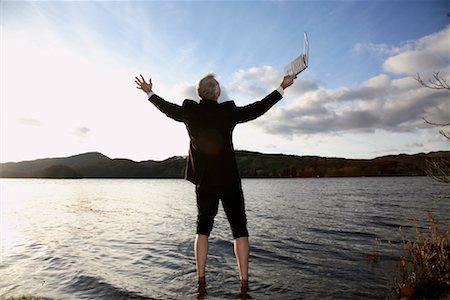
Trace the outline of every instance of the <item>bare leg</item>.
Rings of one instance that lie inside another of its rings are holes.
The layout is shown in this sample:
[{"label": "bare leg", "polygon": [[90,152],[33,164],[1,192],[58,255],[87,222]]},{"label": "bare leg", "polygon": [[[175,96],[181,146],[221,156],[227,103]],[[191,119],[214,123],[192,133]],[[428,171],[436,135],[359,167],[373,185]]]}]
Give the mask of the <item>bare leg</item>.
[{"label": "bare leg", "polygon": [[241,237],[234,240],[234,249],[236,257],[240,275],[240,279],[241,283],[247,283],[248,285],[248,277],[249,245],[249,241],[248,237]]},{"label": "bare leg", "polygon": [[197,234],[195,240],[195,255],[196,259],[197,273],[198,279],[203,278],[203,281],[205,277],[206,265],[206,264],[208,252],[208,237],[207,235]]}]

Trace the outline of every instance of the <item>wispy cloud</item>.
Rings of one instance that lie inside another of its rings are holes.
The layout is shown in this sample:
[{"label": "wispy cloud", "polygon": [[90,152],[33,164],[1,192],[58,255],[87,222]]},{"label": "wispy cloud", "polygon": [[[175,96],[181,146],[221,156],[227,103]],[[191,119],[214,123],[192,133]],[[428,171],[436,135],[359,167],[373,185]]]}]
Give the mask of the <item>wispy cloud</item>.
[{"label": "wispy cloud", "polygon": [[366,52],[372,53],[378,56],[382,57],[395,55],[403,51],[402,48],[397,47],[393,47],[389,45],[385,44],[363,43],[356,43],[353,49],[354,51],[358,53]]},{"label": "wispy cloud", "polygon": [[402,74],[413,75],[422,72],[430,72],[444,70],[448,73],[450,46],[449,42],[450,30],[450,25],[443,30],[426,36],[417,40],[412,41],[408,41],[398,46],[392,46],[384,44],[361,43],[357,43],[354,48],[357,52],[368,51],[386,60],[382,66],[385,71],[397,74]]},{"label": "wispy cloud", "polygon": [[88,134],[91,130],[90,128],[84,127],[78,127],[80,128],[76,128],[73,132],[73,134],[74,134],[79,137],[84,138],[86,138]]},{"label": "wispy cloud", "polygon": [[262,97],[268,92],[271,87],[276,86],[279,82],[281,75],[277,70],[270,66],[258,67],[251,68],[247,70],[240,70],[234,74],[233,79],[231,83],[231,87],[232,91],[240,92],[251,96],[252,97]]},{"label": "wispy cloud", "polygon": [[38,127],[43,125],[43,122],[40,121],[36,119],[30,118],[18,118],[17,121],[18,124],[28,126],[36,126]]}]

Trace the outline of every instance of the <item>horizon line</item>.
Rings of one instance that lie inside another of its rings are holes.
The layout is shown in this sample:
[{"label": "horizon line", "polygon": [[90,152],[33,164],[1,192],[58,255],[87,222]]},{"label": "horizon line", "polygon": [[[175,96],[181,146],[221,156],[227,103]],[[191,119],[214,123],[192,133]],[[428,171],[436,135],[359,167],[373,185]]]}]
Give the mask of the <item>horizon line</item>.
[{"label": "horizon line", "polygon": [[[407,155],[412,156],[422,154],[428,154],[442,152],[450,152],[450,149],[446,150],[435,150],[427,152],[418,152],[410,154],[401,152],[394,154],[389,154],[377,156],[370,158],[352,158],[332,156],[322,156],[310,154],[308,155],[303,155],[284,153],[268,153],[256,151],[240,149],[234,149],[235,153],[240,152],[245,152],[258,154],[265,155],[277,155],[301,157],[314,157],[334,159],[362,160],[372,160],[378,158],[392,156]],[[26,159],[18,161],[14,161],[0,162],[0,165],[14,163],[30,162],[34,161],[50,159],[62,159],[90,154],[99,154],[104,156],[109,159],[114,160],[127,160],[132,161],[138,163],[150,161],[160,162],[168,160],[172,158],[179,157],[185,159],[189,156],[187,155],[173,155],[163,159],[159,160],[154,159],[134,160],[130,158],[122,157],[116,157],[112,158],[109,156],[99,151],[90,151],[66,156],[48,157],[44,157],[32,159]]]}]

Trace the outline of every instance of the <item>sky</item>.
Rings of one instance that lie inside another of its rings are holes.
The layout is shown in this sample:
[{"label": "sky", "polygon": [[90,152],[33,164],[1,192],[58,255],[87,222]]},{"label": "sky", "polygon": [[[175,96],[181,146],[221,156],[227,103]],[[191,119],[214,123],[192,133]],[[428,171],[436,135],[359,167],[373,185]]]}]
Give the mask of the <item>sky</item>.
[{"label": "sky", "polygon": [[215,73],[222,89],[221,101],[233,100],[239,106],[259,100],[278,87],[282,79],[284,66],[303,52],[303,31],[309,35],[309,66],[285,93],[284,98],[262,117],[236,127],[233,138],[235,149],[269,153],[369,159],[385,155],[404,153],[410,154],[450,149],[450,142],[438,133],[439,128],[425,124],[423,118],[436,122],[450,122],[450,99],[448,91],[425,89],[414,78],[418,72],[427,81],[435,71],[450,83],[450,6],[447,1],[430,0],[416,1],[350,1],[149,1],[0,1],[1,37],[1,142],[0,163],[51,157],[62,157],[93,151],[100,152],[112,158],[125,158],[137,161],[165,159],[177,155],[187,155],[189,142],[185,126],[168,118],[153,106],[142,91],[136,88],[133,78],[141,73],[146,79],[152,78],[154,92],[171,102],[181,104],[185,98],[198,100],[195,89],[198,80],[211,71]]}]

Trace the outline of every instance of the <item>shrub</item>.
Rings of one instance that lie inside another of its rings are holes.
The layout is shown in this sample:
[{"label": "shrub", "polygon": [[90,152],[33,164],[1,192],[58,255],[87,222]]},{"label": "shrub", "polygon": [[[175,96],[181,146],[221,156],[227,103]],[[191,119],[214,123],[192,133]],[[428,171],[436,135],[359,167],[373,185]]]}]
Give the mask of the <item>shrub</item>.
[{"label": "shrub", "polygon": [[416,241],[407,241],[404,234],[402,230],[403,244],[408,253],[400,258],[400,262],[401,280],[398,281],[395,288],[395,292],[397,299],[402,297],[409,298],[429,298],[450,297],[450,264],[449,260],[450,250],[449,243],[450,231],[442,233],[437,221],[433,216],[431,212],[428,213],[429,225],[430,234],[424,235],[416,225]]}]

